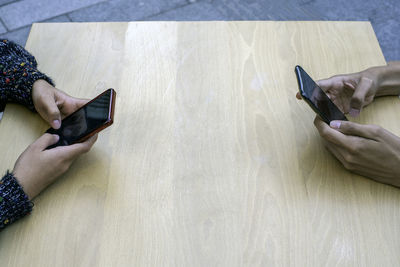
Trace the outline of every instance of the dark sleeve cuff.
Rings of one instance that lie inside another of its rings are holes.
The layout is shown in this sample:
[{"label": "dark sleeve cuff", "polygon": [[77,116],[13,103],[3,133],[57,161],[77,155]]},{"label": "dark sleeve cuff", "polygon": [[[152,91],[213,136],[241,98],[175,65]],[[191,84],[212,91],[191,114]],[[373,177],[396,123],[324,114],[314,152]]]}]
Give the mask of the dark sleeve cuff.
[{"label": "dark sleeve cuff", "polygon": [[31,212],[33,207],[33,203],[29,200],[27,196],[18,182],[12,174],[7,172],[7,173],[0,181],[0,230],[22,217]]},{"label": "dark sleeve cuff", "polygon": [[22,104],[34,111],[34,107],[32,99],[32,87],[34,82],[40,79],[45,80],[54,86],[52,79],[37,69],[37,64],[36,60],[27,50],[11,41],[3,40],[0,43],[0,100],[14,102]]}]

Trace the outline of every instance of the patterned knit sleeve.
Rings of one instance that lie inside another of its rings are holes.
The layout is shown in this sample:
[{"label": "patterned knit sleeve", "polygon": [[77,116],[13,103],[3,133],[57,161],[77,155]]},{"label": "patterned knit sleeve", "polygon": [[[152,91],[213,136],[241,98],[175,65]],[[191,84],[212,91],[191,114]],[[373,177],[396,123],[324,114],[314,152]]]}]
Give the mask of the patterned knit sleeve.
[{"label": "patterned knit sleeve", "polygon": [[54,86],[53,82],[47,75],[37,70],[37,63],[34,57],[22,47],[14,42],[6,40],[0,40],[0,103],[13,102],[22,104],[34,111],[34,107],[32,99],[32,86],[35,81],[41,79],[45,80]]},{"label": "patterned knit sleeve", "polygon": [[4,228],[15,221],[31,212],[33,207],[33,203],[29,200],[27,196],[18,182],[12,174],[7,172],[7,173],[0,181],[0,231]]}]

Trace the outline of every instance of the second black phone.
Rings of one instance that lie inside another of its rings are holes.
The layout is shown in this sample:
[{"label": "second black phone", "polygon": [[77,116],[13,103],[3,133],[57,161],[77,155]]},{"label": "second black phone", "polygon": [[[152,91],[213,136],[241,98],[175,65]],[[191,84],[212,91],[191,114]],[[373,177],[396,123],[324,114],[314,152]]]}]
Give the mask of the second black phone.
[{"label": "second black phone", "polygon": [[329,124],[333,120],[348,120],[344,114],[332,101],[327,95],[315,82],[304,70],[301,66],[295,66],[295,71],[298,83],[300,93],[302,97],[307,103],[325,122]]}]

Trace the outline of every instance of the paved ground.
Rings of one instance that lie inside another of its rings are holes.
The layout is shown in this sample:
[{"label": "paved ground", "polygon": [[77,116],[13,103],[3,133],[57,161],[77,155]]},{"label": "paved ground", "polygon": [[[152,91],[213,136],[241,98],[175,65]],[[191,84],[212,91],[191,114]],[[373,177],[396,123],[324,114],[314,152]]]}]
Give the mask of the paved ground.
[{"label": "paved ground", "polygon": [[400,59],[400,6],[397,0],[386,0],[382,1],[370,0],[235,0],[16,0],[0,0],[0,37],[11,39],[24,46],[30,29],[32,22],[73,22],[106,21],[162,20],[367,20],[371,21],[387,61]]}]

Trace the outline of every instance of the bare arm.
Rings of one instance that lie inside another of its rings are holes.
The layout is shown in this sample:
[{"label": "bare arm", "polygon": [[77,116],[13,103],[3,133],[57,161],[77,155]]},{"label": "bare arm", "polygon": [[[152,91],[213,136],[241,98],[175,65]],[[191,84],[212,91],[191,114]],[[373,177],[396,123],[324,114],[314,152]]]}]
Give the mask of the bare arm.
[{"label": "bare arm", "polygon": [[392,61],[394,62],[389,62],[387,66],[377,67],[375,67],[377,72],[378,72],[378,90],[376,96],[395,95],[400,95],[400,61]]}]

